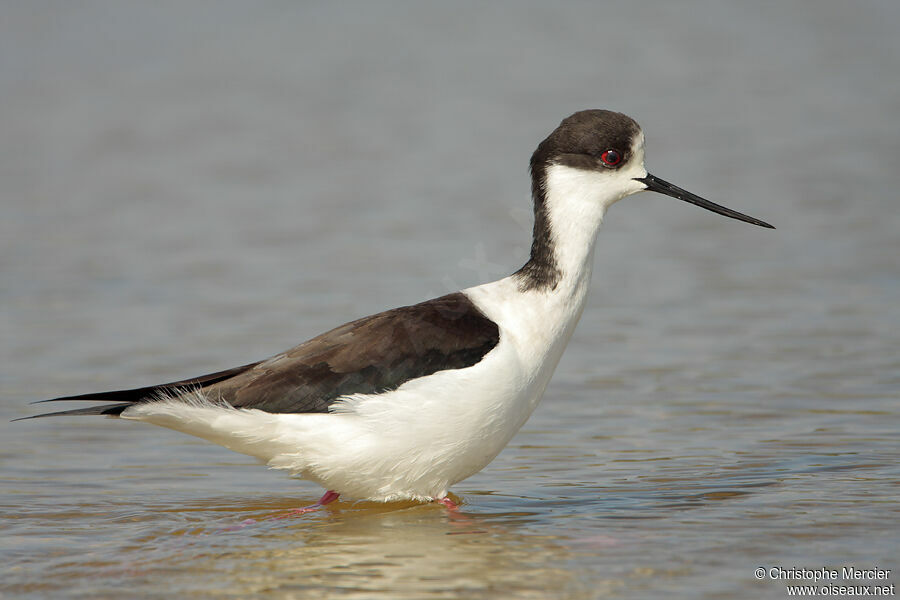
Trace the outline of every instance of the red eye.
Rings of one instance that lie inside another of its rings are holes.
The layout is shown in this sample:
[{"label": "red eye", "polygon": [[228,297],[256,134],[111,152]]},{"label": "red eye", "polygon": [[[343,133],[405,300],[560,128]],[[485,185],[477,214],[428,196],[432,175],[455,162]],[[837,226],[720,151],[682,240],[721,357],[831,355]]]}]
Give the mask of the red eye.
[{"label": "red eye", "polygon": [[608,166],[613,167],[619,164],[622,159],[622,155],[617,151],[613,149],[608,149],[601,154],[600,158],[603,163]]}]

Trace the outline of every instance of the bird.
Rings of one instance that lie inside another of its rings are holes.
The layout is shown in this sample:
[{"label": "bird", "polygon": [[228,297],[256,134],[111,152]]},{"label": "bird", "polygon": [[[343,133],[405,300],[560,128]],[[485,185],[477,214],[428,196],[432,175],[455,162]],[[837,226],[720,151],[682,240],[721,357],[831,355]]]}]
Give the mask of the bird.
[{"label": "bird", "polygon": [[774,229],[770,224],[714,203],[650,174],[644,165],[645,137],[640,125],[623,113],[590,108],[567,116],[538,146],[529,160],[534,217],[533,234],[528,262],[505,278],[354,320],[264,360],[192,378],[152,386],[55,398],[38,402],[98,401],[104,404],[21,418],[98,414],[152,424],[194,435],[321,485],[327,491],[311,509],[316,509],[342,496],[360,500],[438,502],[452,508],[458,504],[449,495],[450,487],[485,468],[503,449],[536,408],[584,310],[591,279],[597,233],[611,204],[644,190],[660,193],[744,222]]}]

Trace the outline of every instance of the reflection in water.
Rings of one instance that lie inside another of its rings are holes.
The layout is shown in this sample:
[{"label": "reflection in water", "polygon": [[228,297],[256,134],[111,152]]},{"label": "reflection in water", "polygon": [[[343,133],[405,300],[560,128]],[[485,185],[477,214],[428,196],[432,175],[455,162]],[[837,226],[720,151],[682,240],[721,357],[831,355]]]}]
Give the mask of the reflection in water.
[{"label": "reflection in water", "polygon": [[[869,472],[877,464],[860,464],[849,456],[820,455],[806,462],[774,455],[751,457],[716,466],[712,455],[638,460],[630,451],[595,467],[611,475],[625,463],[636,478],[602,485],[560,481],[542,488],[540,499],[472,492],[458,512],[436,504],[340,502],[306,515],[283,518],[293,508],[315,502],[316,493],[304,498],[242,496],[159,502],[130,507],[114,501],[80,504],[57,498],[14,517],[22,523],[9,529],[19,548],[15,562],[20,565],[4,583],[13,592],[68,590],[91,596],[119,584],[138,594],[199,590],[212,596],[333,597],[365,598],[380,594],[393,598],[496,597],[497,589],[510,598],[554,597],[567,598],[601,597],[646,587],[658,588],[659,582],[697,576],[689,561],[661,559],[660,548],[696,545],[712,527],[726,537],[706,542],[713,547],[727,547],[732,532],[755,527],[781,527],[795,519],[780,503],[805,506],[807,520],[822,519],[810,475],[829,471],[853,479],[852,471]],[[522,469],[507,468],[496,481],[497,487],[514,486]],[[554,470],[554,462],[537,460],[528,470],[539,478]],[[29,564],[52,565],[52,577],[36,581]],[[834,500],[829,510],[852,512],[852,506]],[[550,446],[543,451],[565,457],[568,448]],[[842,526],[830,525],[831,536],[844,527],[856,528],[850,520]]]},{"label": "reflection in water", "polygon": [[[477,518],[450,516],[437,507],[425,506],[401,510],[359,509],[330,514],[327,526],[309,528],[304,524],[259,533],[271,543],[250,551],[240,559],[242,568],[232,571],[235,586],[248,591],[297,589],[334,592],[336,577],[341,578],[338,588],[353,597],[380,591],[401,597],[439,597],[444,594],[465,597],[487,595],[491,589],[504,589],[504,594],[514,598],[518,592],[543,588],[565,590],[572,585],[572,573],[562,568],[567,551],[549,539],[523,538],[496,524],[485,526]],[[211,563],[200,562],[199,568],[215,568]]]},{"label": "reflection in water", "polygon": [[[260,593],[292,594],[339,594],[343,597],[362,598],[379,591],[396,598],[486,597],[503,588],[505,597],[534,597],[535,590],[552,589],[567,597],[578,597],[578,579],[564,566],[571,552],[551,536],[523,534],[504,524],[502,513],[487,518],[480,514],[455,513],[436,505],[356,503],[339,502],[321,511],[287,519],[276,519],[292,507],[282,499],[238,501],[224,509],[222,498],[178,508],[170,505],[139,513],[117,515],[113,521],[144,532],[116,552],[104,551],[101,559],[79,552],[55,562],[53,579],[88,594],[104,589],[92,585],[97,579],[105,586],[116,580],[136,591],[189,590],[196,585],[210,593],[243,597]],[[85,516],[70,508],[53,520],[82,520]],[[19,582],[19,591],[37,591],[36,584]]]}]

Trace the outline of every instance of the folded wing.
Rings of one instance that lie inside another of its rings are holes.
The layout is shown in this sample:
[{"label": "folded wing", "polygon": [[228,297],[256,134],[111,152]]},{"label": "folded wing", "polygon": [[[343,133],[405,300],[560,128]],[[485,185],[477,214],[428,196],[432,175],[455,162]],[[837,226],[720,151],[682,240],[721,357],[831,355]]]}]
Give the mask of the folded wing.
[{"label": "folded wing", "polygon": [[179,396],[186,391],[201,391],[207,400],[240,408],[252,408],[274,413],[325,413],[338,398],[352,394],[372,394],[396,389],[405,382],[443,370],[466,368],[479,362],[499,342],[499,327],[489,319],[461,291],[418,304],[397,308],[353,321],[318,336],[292,349],[262,361],[194,378],[148,387],[56,398],[45,402],[74,400],[114,402],[98,406],[43,414],[28,418],[63,415],[118,415],[134,404]]}]

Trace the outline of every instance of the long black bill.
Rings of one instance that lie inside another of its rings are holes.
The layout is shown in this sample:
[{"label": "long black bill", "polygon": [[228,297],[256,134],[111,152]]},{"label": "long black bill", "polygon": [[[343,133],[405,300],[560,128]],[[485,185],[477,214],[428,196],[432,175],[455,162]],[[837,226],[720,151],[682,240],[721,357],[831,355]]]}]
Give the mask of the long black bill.
[{"label": "long black bill", "polygon": [[763,227],[775,229],[773,225],[709,201],[652,175],[648,174],[645,178],[635,178],[647,186],[647,190],[657,192],[666,195],[691,203],[708,210],[728,217]]}]

